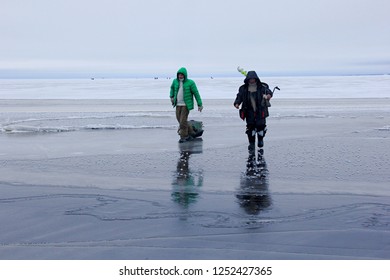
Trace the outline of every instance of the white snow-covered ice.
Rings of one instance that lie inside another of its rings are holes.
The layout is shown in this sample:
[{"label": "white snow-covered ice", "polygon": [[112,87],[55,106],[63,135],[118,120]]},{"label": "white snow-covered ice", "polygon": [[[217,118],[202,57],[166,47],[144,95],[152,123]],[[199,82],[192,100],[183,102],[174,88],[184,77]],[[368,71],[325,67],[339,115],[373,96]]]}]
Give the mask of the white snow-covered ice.
[{"label": "white snow-covered ice", "polygon": [[[0,99],[166,99],[169,94],[169,90],[172,80],[164,78],[156,79],[138,78],[140,79],[52,79],[48,80],[42,79],[0,79]],[[276,97],[282,98],[390,98],[389,88],[390,82],[390,75],[373,75],[371,76],[324,76],[302,77],[261,77],[261,80],[269,85],[270,89],[279,86],[282,91],[276,91]],[[243,82],[244,77],[236,77],[232,78],[194,78],[203,99],[231,99],[237,92],[239,87]]]}]

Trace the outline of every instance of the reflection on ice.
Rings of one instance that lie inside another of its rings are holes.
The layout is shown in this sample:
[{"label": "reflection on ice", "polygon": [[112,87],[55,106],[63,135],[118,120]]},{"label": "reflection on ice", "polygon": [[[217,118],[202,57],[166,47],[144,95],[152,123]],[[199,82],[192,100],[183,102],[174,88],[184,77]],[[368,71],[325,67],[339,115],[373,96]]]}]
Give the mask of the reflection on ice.
[{"label": "reflection on ice", "polygon": [[256,160],[255,154],[250,152],[248,156],[246,170],[245,174],[242,174],[240,182],[240,188],[236,196],[238,198],[240,206],[249,214],[253,215],[257,215],[263,210],[267,208],[271,205],[271,200],[268,189],[268,171],[265,159],[261,153],[258,154],[258,159]]},{"label": "reflection on ice", "polygon": [[201,169],[196,172],[192,172],[189,166],[189,161],[192,154],[197,154],[202,153],[202,149],[203,145],[202,139],[195,139],[195,140],[179,144],[180,154],[174,175],[172,186],[173,187],[172,194],[172,199],[184,208],[188,208],[189,204],[196,202],[199,195],[199,189],[203,184],[203,173]]}]

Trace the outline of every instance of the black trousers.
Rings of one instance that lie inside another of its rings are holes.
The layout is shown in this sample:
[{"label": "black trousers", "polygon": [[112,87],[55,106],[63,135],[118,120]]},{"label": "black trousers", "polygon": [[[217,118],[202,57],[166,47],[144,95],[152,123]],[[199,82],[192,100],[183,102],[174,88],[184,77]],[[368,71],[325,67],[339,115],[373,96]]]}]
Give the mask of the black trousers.
[{"label": "black trousers", "polygon": [[257,133],[259,140],[262,140],[265,135],[266,131],[266,119],[263,112],[255,112],[252,110],[248,110],[246,113],[246,134],[248,135],[248,139],[249,143],[255,143],[256,135]]}]

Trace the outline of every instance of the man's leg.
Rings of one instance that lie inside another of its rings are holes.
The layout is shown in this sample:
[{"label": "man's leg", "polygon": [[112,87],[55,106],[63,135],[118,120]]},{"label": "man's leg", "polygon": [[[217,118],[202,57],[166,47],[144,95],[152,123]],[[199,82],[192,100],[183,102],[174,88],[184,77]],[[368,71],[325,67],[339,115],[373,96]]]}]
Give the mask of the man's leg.
[{"label": "man's leg", "polygon": [[258,142],[258,147],[261,148],[264,146],[264,139],[267,129],[265,124],[263,124],[258,126],[257,125],[256,132],[257,130]]},{"label": "man's leg", "polygon": [[255,150],[255,137],[256,133],[253,125],[247,124],[246,128],[246,132],[248,139],[249,144],[248,149],[250,152],[254,152]]},{"label": "man's leg", "polygon": [[255,150],[255,138],[256,140],[255,121],[254,112],[250,111],[247,111],[246,118],[246,133],[248,138],[249,144],[248,148],[249,152],[254,152]]},{"label": "man's leg", "polygon": [[176,111],[176,116],[179,123],[179,134],[181,139],[185,139],[187,138],[189,134],[189,130],[188,119],[189,111],[186,106],[177,106]]}]

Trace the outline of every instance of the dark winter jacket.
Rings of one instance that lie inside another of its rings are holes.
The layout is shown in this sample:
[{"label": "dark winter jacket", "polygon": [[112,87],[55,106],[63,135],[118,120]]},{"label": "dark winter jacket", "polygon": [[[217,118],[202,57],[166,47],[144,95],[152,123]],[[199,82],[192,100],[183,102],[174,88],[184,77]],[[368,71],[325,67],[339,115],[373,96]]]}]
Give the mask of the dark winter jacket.
[{"label": "dark winter jacket", "polygon": [[244,84],[240,87],[233,105],[240,105],[242,104],[241,108],[243,113],[246,115],[248,110],[254,111],[253,110],[248,89],[249,81],[251,79],[256,79],[257,87],[257,92],[255,96],[256,104],[256,116],[261,118],[265,118],[269,116],[268,109],[263,99],[263,95],[268,94],[272,96],[272,92],[269,87],[266,83],[261,82],[255,71],[249,71],[244,81]]},{"label": "dark winter jacket", "polygon": [[[183,67],[178,70],[177,75],[180,73],[184,75],[183,87],[184,101],[188,109],[188,110],[192,110],[194,107],[194,102],[193,98],[195,95],[195,98],[199,107],[202,106],[202,101],[199,93],[195,83],[193,80],[188,79],[187,74],[187,70]],[[177,78],[173,80],[170,91],[170,98],[174,99],[173,103],[175,107],[177,103],[177,96],[179,89],[180,84],[178,78],[176,77]]]}]

